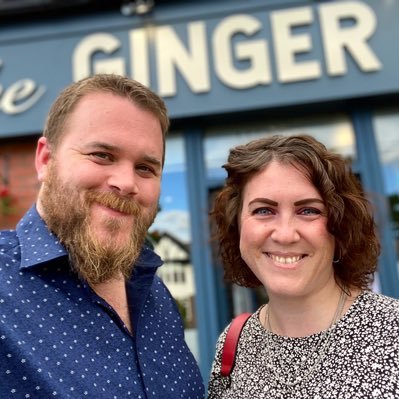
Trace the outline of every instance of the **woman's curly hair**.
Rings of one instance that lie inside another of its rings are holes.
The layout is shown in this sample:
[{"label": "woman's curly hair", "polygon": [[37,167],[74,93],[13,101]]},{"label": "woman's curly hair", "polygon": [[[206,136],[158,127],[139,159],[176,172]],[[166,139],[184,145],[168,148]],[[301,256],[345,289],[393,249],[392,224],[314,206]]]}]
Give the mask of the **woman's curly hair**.
[{"label": "woman's curly hair", "polygon": [[363,191],[359,181],[352,171],[349,163],[341,156],[327,150],[325,146],[314,138],[308,135],[284,136],[277,135],[258,139],[231,149],[227,163],[223,166],[227,172],[225,184],[216,197],[211,215],[216,227],[215,238],[219,244],[226,280],[248,287],[254,287],[262,285],[241,257],[239,246],[240,237],[239,220],[242,209],[242,197],[245,186],[250,178],[265,168],[273,161],[294,165],[305,172],[310,181],[317,189],[326,205],[327,213],[327,228],[335,239],[335,259],[340,260],[333,264],[336,279],[342,286],[367,289],[372,281],[380,252],[380,245],[370,204]]}]

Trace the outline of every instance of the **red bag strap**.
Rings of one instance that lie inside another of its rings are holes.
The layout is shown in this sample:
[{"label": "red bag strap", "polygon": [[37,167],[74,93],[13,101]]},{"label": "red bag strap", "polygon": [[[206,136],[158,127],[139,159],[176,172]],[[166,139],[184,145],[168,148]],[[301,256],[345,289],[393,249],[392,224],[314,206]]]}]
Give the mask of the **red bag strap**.
[{"label": "red bag strap", "polygon": [[227,333],[222,352],[222,357],[221,372],[222,376],[229,376],[234,366],[236,354],[236,351],[240,336],[242,330],[246,322],[252,313],[242,313],[233,319]]}]

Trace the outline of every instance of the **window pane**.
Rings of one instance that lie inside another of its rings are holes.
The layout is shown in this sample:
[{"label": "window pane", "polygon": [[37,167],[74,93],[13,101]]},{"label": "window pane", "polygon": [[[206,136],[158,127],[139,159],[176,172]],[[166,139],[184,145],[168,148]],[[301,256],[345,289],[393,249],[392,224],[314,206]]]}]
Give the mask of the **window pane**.
[{"label": "window pane", "polygon": [[164,265],[159,269],[158,274],[167,286],[177,303],[185,324],[185,333],[186,341],[198,361],[199,358],[194,303],[195,289],[193,267],[191,263],[191,257],[190,250],[191,244],[190,223],[188,207],[188,198],[186,182],[186,170],[184,144],[182,135],[178,133],[170,133],[167,138],[166,145],[166,155],[162,182],[160,202],[160,209],[154,222],[149,231],[154,244],[154,248],[164,261]]},{"label": "window pane", "polygon": [[385,193],[388,199],[390,210],[392,225],[396,242],[396,251],[398,254],[399,244],[399,133],[399,108],[377,111],[374,118],[374,127],[376,134],[376,140],[383,172],[384,184]]}]

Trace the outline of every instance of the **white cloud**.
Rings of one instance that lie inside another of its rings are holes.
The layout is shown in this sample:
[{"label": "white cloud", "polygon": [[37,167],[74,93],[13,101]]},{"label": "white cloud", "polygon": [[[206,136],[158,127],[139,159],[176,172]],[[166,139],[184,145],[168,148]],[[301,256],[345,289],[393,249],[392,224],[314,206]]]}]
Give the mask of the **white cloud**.
[{"label": "white cloud", "polygon": [[173,197],[169,195],[165,197],[164,200],[165,203],[170,204],[173,202]]},{"label": "white cloud", "polygon": [[149,230],[150,232],[155,231],[162,233],[166,232],[170,234],[178,239],[184,243],[190,243],[191,239],[190,227],[190,223],[189,212],[182,210],[172,210],[168,211],[161,211],[157,216],[153,224]]}]

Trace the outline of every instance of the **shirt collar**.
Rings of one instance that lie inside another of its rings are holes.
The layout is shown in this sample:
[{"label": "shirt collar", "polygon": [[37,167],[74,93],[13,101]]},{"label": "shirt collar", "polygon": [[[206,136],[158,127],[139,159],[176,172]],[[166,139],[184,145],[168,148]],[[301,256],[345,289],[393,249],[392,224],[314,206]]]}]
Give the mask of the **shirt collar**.
[{"label": "shirt collar", "polygon": [[35,205],[33,205],[16,226],[16,233],[20,242],[21,254],[21,268],[26,268],[61,257],[67,256],[67,251],[52,232],[47,227],[44,221],[38,213]]}]

